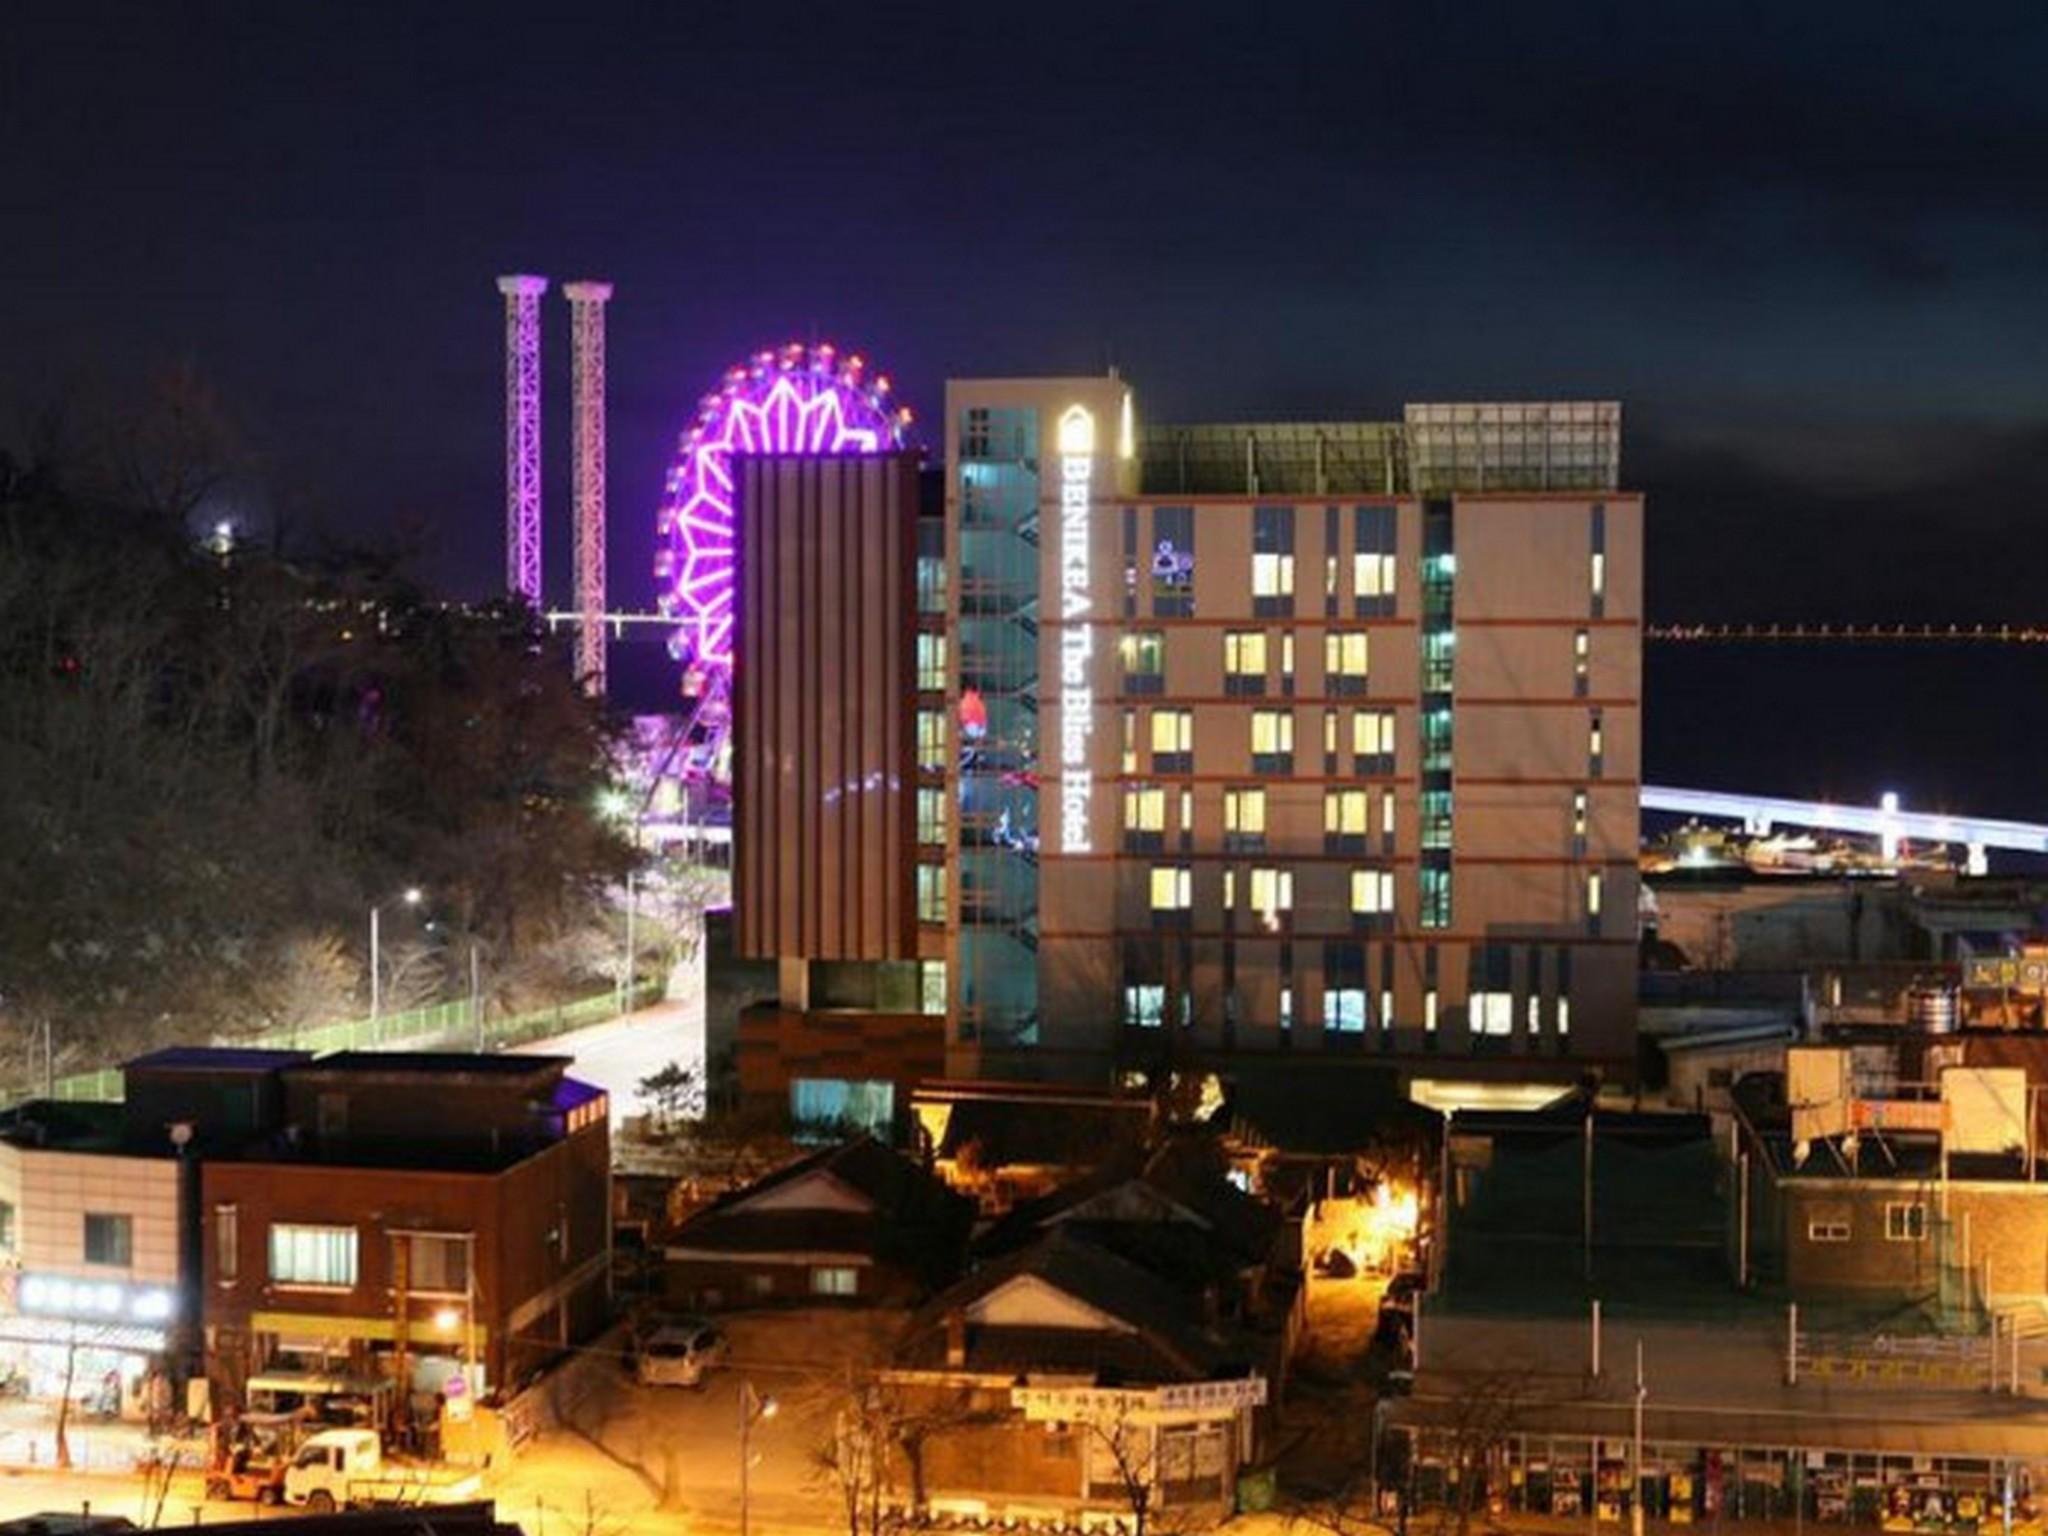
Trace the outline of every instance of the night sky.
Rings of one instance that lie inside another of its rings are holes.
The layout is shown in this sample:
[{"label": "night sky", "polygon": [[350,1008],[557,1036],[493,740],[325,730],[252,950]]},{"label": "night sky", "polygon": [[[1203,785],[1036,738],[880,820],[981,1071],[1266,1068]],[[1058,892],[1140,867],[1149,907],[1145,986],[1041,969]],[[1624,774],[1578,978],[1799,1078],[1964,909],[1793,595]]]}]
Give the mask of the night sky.
[{"label": "night sky", "polygon": [[[1624,479],[1650,493],[1653,619],[2048,619],[2048,8],[2019,6],[1731,5],[885,5],[11,4],[0,18],[0,437],[53,397],[101,393],[176,363],[199,369],[241,418],[261,464],[222,510],[365,539],[425,524],[424,574],[460,593],[492,591],[502,571],[501,271],[610,278],[612,600],[649,603],[653,508],[676,429],[726,365],[762,345],[815,336],[866,350],[931,426],[946,375],[1124,371],[1150,419],[1392,417],[1409,398],[1617,397],[1625,401]],[[1954,718],[1922,734],[1888,718],[1883,762],[1797,740],[1687,761],[1744,714],[1742,669],[1769,668],[1781,693],[1802,673],[1755,654],[1674,662],[1667,709],[1652,695],[1651,774],[1740,787],[1855,789],[1861,774],[1906,775],[1909,801],[1970,794],[1987,810],[2048,815],[2029,768],[1972,769]],[[1980,746],[2038,742],[2047,660],[1951,656],[1939,667],[1846,661],[1878,714],[1997,680],[1970,718],[1996,726]],[[549,295],[550,590],[567,596],[567,305]]]}]

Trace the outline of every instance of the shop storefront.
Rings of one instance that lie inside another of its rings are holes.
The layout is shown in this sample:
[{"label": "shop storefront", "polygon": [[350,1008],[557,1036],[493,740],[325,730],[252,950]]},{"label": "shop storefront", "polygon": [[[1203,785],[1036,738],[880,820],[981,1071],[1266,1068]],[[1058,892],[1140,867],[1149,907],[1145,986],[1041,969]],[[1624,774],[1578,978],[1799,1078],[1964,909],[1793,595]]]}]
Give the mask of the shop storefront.
[{"label": "shop storefront", "polygon": [[87,1414],[142,1420],[151,1412],[148,1382],[153,1367],[161,1367],[169,1341],[162,1328],[114,1322],[95,1322],[15,1315],[0,1317],[0,1383],[8,1391],[38,1402],[57,1404],[68,1392],[75,1406]]},{"label": "shop storefront", "polygon": [[1632,1475],[1633,1449],[1629,1439],[1582,1435],[1512,1434],[1476,1457],[1451,1431],[1412,1426],[1404,1431],[1407,1447],[1402,1479],[1411,1509],[1463,1507],[1476,1511],[1582,1517],[1590,1511],[1597,1524],[1627,1523],[1637,1498],[1650,1521],[1718,1526],[1727,1521],[1795,1521],[1902,1531],[1970,1533],[2001,1521],[2009,1478],[2015,1525],[2036,1521],[2035,1488],[2048,1492],[2048,1466],[2042,1458],[1731,1444],[1713,1445],[1645,1439],[1639,1484]]}]

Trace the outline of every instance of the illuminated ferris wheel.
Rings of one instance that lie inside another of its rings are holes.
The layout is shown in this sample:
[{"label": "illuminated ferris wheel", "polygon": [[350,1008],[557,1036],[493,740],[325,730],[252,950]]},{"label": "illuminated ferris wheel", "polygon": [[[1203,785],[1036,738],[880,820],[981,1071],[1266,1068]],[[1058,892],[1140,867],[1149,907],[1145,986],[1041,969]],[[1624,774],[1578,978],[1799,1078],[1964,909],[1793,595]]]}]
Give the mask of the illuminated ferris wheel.
[{"label": "illuminated ferris wheel", "polygon": [[678,622],[669,642],[670,654],[685,665],[682,691],[689,703],[684,743],[688,776],[725,782],[734,640],[735,481],[730,460],[734,453],[882,453],[901,447],[911,413],[890,403],[888,378],[869,375],[859,354],[840,357],[832,346],[791,344],[728,371],[721,388],[705,397],[669,471],[658,519],[659,545],[655,565],[661,611]]}]

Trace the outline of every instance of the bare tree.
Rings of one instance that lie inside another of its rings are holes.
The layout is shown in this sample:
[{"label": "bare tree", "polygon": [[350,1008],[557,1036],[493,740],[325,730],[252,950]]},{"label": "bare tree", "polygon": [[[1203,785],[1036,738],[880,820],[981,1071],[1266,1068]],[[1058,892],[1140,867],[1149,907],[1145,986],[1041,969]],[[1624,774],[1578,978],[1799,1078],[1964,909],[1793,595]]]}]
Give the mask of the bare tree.
[{"label": "bare tree", "polygon": [[903,1513],[921,1513],[927,1504],[927,1452],[940,1439],[1008,1420],[1007,1404],[999,1409],[981,1402],[971,1388],[917,1386],[870,1377],[850,1379],[833,1418],[832,1436],[812,1451],[813,1466],[829,1484],[841,1507],[848,1536],[878,1536]]},{"label": "bare tree", "polygon": [[1436,1530],[1467,1536],[1487,1472],[1495,1454],[1525,1427],[1530,1411],[1540,1399],[1537,1373],[1521,1362],[1505,1362],[1468,1371],[1449,1370],[1440,1378],[1453,1384],[1436,1427],[1436,1444],[1442,1451],[1451,1482],[1446,1503],[1437,1511]]}]

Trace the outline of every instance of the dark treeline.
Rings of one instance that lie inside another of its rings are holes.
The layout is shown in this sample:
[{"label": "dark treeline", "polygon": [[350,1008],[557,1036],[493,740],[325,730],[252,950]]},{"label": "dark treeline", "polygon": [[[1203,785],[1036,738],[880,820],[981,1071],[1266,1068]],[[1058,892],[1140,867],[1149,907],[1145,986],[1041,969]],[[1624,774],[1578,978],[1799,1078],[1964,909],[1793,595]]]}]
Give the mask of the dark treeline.
[{"label": "dark treeline", "polygon": [[[516,609],[441,605],[406,583],[394,560],[342,554],[312,558],[194,535],[209,476],[159,442],[150,460],[108,475],[41,452],[0,458],[0,1080],[15,1079],[48,1021],[63,1065],[108,1063],[127,1050],[349,1016],[368,1002],[367,912],[382,903],[384,1002],[391,1009],[469,990],[472,950],[491,1001],[510,1007],[588,988],[606,966],[604,891],[632,865],[633,851],[597,810],[616,746],[599,710],[574,687],[565,655]],[[426,893],[416,908],[398,899],[411,886]]]}]

